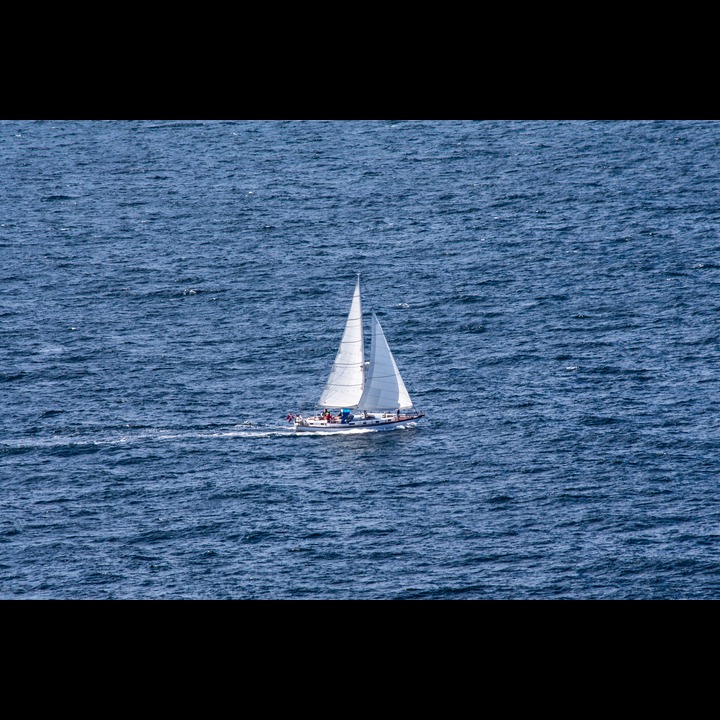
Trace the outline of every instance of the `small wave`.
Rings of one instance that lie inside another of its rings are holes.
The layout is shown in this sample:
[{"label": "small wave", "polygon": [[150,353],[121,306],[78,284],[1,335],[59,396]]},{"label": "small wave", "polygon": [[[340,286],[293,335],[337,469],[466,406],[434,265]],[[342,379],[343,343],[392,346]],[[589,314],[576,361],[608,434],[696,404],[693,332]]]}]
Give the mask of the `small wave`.
[{"label": "small wave", "polygon": [[205,127],[206,123],[197,121],[172,121],[168,122],[147,124],[142,127],[142,130],[156,130],[176,128],[201,127]]},{"label": "small wave", "polygon": [[484,333],[486,330],[485,326],[479,323],[471,323],[467,324],[459,325],[459,330],[464,333],[477,334]]},{"label": "small wave", "polygon": [[44,202],[48,202],[65,201],[74,199],[73,197],[60,194],[55,195],[50,195],[40,199]]},{"label": "small wave", "polygon": [[455,296],[455,300],[462,304],[476,304],[482,302],[482,298],[477,295],[466,294],[463,294]]}]

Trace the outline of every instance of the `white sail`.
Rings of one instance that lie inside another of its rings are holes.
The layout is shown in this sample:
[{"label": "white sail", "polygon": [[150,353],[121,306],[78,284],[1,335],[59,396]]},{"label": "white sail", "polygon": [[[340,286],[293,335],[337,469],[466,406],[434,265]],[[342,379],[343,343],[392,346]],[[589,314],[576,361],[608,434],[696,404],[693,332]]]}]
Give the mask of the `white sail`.
[{"label": "white sail", "polygon": [[372,317],[372,333],[370,363],[363,394],[358,403],[358,409],[369,411],[391,411],[399,408],[403,410],[412,408],[413,404],[398,369],[385,337],[383,330],[377,317],[373,310]]},{"label": "white sail", "polygon": [[342,340],[328,379],[319,401],[318,406],[330,408],[356,408],[363,392],[365,375],[361,296],[360,291],[360,277],[358,273],[356,285]]}]

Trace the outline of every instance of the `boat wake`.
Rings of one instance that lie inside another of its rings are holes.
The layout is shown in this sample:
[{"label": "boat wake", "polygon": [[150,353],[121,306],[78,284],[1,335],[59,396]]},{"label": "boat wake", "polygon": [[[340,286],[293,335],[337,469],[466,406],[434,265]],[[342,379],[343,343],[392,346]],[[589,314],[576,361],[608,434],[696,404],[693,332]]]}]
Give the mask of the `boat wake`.
[{"label": "boat wake", "polygon": [[[297,433],[294,428],[281,425],[264,425],[249,423],[244,423],[226,428],[204,429],[198,428],[178,429],[142,427],[114,433],[79,432],[69,434],[46,436],[7,438],[0,442],[0,456],[36,451],[64,452],[76,450],[80,452],[100,451],[104,447],[131,446],[135,444],[186,441],[190,442],[228,439],[235,440],[269,438],[289,438],[369,435],[379,432],[376,428],[352,428],[340,432],[320,429]],[[409,430],[416,427],[417,423],[409,422],[395,427],[393,431]]]},{"label": "boat wake", "polygon": [[132,444],[184,440],[223,439],[287,437],[296,435],[294,429],[279,425],[256,425],[249,422],[230,427],[210,429],[192,428],[183,429],[155,428],[146,427],[124,430],[114,433],[79,432],[59,435],[9,438],[0,441],[0,454],[44,449],[55,450],[67,448],[86,448],[108,446],[119,446]]},{"label": "boat wake", "polygon": [[326,437],[330,436],[341,437],[351,435],[380,434],[385,434],[413,429],[417,427],[418,423],[414,422],[403,422],[402,424],[396,425],[390,428],[380,426],[351,428],[340,431],[321,428],[305,429],[301,432],[290,432],[298,437],[313,437],[322,436]]}]

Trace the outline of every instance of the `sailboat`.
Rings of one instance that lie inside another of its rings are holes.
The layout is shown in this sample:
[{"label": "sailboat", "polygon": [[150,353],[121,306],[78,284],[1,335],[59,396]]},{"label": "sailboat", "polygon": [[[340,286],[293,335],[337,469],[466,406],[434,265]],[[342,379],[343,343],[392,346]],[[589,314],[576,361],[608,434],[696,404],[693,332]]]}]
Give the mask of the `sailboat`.
[{"label": "sailboat", "polygon": [[365,362],[360,277],[358,272],[355,287],[341,342],[328,379],[316,406],[316,410],[323,410],[308,417],[290,414],[287,419],[292,421],[296,431],[321,431],[343,432],[356,429],[379,430],[404,429],[426,415],[416,410],[407,390],[376,314],[372,310],[371,345],[369,361]]}]

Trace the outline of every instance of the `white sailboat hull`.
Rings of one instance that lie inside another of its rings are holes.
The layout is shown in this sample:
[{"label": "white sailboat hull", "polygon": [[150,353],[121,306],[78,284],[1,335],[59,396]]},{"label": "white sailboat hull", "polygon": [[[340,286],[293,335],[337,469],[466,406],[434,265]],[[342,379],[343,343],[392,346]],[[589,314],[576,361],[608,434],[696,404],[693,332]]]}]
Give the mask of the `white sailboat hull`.
[{"label": "white sailboat hull", "polygon": [[366,419],[359,417],[347,423],[331,422],[318,418],[308,418],[295,423],[295,432],[330,432],[335,433],[361,430],[374,431],[386,431],[414,427],[416,420],[425,416],[421,414],[409,416],[398,416],[394,414],[380,415]]}]

